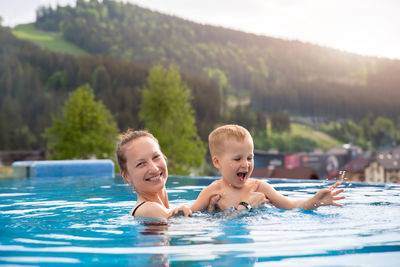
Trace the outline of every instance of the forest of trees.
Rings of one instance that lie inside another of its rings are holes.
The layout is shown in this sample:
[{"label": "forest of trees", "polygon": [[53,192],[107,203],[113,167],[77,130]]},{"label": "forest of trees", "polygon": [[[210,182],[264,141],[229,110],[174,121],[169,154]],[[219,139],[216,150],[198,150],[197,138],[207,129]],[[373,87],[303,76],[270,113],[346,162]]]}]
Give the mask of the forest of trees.
[{"label": "forest of trees", "polygon": [[[133,62],[125,61],[102,56],[87,56],[77,57],[45,51],[26,41],[20,40],[14,37],[9,29],[0,27],[0,111],[0,150],[36,149],[45,148],[45,143],[41,135],[45,129],[51,125],[51,114],[57,115],[61,114],[61,107],[68,98],[68,94],[81,85],[88,83],[93,89],[97,99],[101,100],[116,118],[119,129],[123,130],[129,128],[142,128],[143,124],[139,121],[138,114],[141,101],[141,91],[148,75],[149,66]],[[192,105],[195,111],[197,126],[200,135],[204,140],[212,128],[220,119],[220,97],[217,84],[206,77],[182,72],[182,78],[188,85],[193,96]]]},{"label": "forest of trees", "polygon": [[[39,149],[46,147],[41,133],[51,125],[51,114],[60,115],[62,106],[72,91],[85,84],[90,84],[97,100],[101,100],[114,117],[121,131],[129,128],[141,128],[145,125],[139,119],[139,109],[142,102],[142,93],[150,68],[157,63],[167,67],[171,62],[179,68],[182,79],[190,90],[198,134],[204,142],[210,130],[219,123],[240,123],[261,138],[266,138],[266,117],[279,112],[300,116],[315,117],[333,121],[360,121],[370,114],[372,122],[381,117],[392,122],[394,131],[400,130],[400,74],[400,61],[360,56],[314,45],[272,38],[216,27],[198,24],[175,17],[148,10],[135,5],[109,0],[78,0],[75,7],[38,8],[36,26],[44,30],[61,32],[64,38],[87,51],[90,55],[77,57],[40,49],[32,43],[15,38],[9,28],[0,27],[0,150]],[[331,126],[322,129],[338,137],[344,142],[359,139],[368,144],[365,128],[338,126]],[[287,150],[306,149],[295,144],[301,143],[314,147],[313,143],[303,139],[294,141]],[[274,123],[277,131],[287,130],[287,118],[282,117],[282,123]],[[398,136],[393,134],[384,140],[388,143],[398,140]],[[272,144],[268,142],[263,148],[270,148]],[[386,123],[376,123],[378,128]],[[357,134],[347,134],[357,130]]]},{"label": "forest of trees", "polygon": [[36,26],[45,30],[60,31],[65,39],[93,54],[109,55],[113,57],[152,65],[160,63],[167,65],[171,63],[177,64],[182,69],[197,73],[214,73],[218,70],[227,77],[226,91],[239,99],[246,97],[250,98],[252,107],[264,112],[273,112],[279,109],[292,114],[299,114],[307,116],[322,116],[332,118],[363,118],[367,112],[377,116],[392,117],[396,114],[400,114],[400,106],[397,101],[400,97],[399,85],[400,81],[400,61],[360,56],[314,45],[278,39],[241,32],[223,28],[198,24],[175,17],[148,10],[135,5],[109,0],[92,0],[88,1],[78,0],[75,7],[43,7],[38,10]]}]

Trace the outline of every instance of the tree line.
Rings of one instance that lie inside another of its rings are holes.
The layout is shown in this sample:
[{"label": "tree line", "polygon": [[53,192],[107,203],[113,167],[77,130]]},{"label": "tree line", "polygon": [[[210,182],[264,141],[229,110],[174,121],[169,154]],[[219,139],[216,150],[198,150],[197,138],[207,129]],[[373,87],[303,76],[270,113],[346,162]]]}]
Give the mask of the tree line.
[{"label": "tree line", "polygon": [[[71,92],[82,85],[87,84],[93,89],[96,99],[101,100],[114,117],[120,130],[131,128],[144,128],[143,122],[139,120],[138,114],[141,103],[141,92],[149,72],[150,66],[131,61],[126,61],[105,56],[85,56],[79,57],[42,50],[29,42],[20,40],[14,37],[8,28],[0,27],[0,125],[0,150],[39,149],[46,147],[45,142],[41,135],[47,127],[51,126],[51,114],[58,116],[61,112],[61,108]],[[193,97],[190,101],[193,106],[197,129],[201,138],[205,139],[212,128],[220,119],[220,97],[217,84],[205,76],[181,71],[182,79],[188,86]]]},{"label": "tree line", "polygon": [[[192,173],[202,174],[204,170],[205,143],[199,138],[196,127],[193,108],[190,103],[191,92],[184,81],[182,81],[180,74],[176,67],[172,65],[167,69],[159,65],[150,69],[146,84],[142,91],[142,102],[140,106],[139,118],[144,124],[146,129],[156,137],[164,154],[168,159],[170,173],[185,175]],[[58,116],[52,116],[52,125],[45,129],[43,136],[46,140],[48,151],[47,157],[54,159],[110,158],[115,160],[115,149],[119,130],[112,115],[100,100],[96,101],[94,92],[88,83],[79,87],[71,93],[62,108],[62,113]]]},{"label": "tree line", "polygon": [[332,122],[318,125],[319,129],[338,139],[345,143],[349,143],[357,145],[366,150],[370,150],[387,149],[400,144],[400,116],[395,120],[380,116],[375,118],[370,114],[357,121],[347,119],[340,122]]},{"label": "tree line", "polygon": [[[360,119],[370,112],[374,117],[381,116],[392,118],[400,114],[400,107],[397,102],[400,97],[399,83],[400,61],[361,56],[319,46],[256,35],[214,26],[202,25],[142,8],[136,5],[109,0],[77,0],[75,7],[43,7],[38,10],[36,26],[45,30],[60,31],[65,39],[77,45],[92,54],[108,55],[112,57],[152,65],[160,63],[166,65],[172,63],[176,64],[182,69],[198,74],[203,73],[216,80],[215,73],[226,78],[225,84],[218,89],[226,95],[238,99],[249,98],[252,106],[257,110],[268,113],[282,110],[292,114],[298,114],[306,116],[322,116],[334,119],[351,118]],[[221,100],[224,107],[228,98],[224,96]]]}]

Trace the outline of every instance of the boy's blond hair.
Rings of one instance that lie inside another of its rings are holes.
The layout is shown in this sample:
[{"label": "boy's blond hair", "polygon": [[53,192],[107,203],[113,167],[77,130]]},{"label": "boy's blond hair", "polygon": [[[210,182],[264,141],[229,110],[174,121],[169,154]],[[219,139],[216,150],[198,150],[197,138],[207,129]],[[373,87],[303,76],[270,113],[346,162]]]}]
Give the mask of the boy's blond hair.
[{"label": "boy's blond hair", "polygon": [[213,156],[221,152],[221,149],[225,141],[232,138],[237,139],[235,140],[241,142],[243,141],[247,138],[251,138],[251,136],[247,129],[241,126],[232,124],[228,124],[230,125],[224,125],[219,127],[215,129],[210,133],[208,138],[209,142],[209,147],[211,156]]}]

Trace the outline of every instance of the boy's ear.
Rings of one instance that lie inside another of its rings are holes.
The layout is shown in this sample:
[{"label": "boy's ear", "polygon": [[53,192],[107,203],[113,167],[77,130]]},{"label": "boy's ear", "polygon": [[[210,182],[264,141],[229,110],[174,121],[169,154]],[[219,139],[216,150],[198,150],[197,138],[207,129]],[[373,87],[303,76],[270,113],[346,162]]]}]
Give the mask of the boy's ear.
[{"label": "boy's ear", "polygon": [[217,156],[213,155],[215,156],[212,156],[212,161],[214,166],[218,169],[220,169],[220,164],[218,159]]}]

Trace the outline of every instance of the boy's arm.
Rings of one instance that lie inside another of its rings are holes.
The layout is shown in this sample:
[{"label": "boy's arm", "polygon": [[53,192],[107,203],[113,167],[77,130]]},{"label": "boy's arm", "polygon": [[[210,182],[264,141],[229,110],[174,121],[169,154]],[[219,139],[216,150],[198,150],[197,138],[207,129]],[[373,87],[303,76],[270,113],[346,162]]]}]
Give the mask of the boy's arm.
[{"label": "boy's arm", "polygon": [[202,190],[197,198],[190,208],[193,211],[202,211],[206,209],[209,205],[211,198],[212,197],[216,195],[217,193],[218,186],[216,182],[214,182]]},{"label": "boy's arm", "polygon": [[317,192],[314,196],[308,199],[302,200],[292,200],[282,195],[278,192],[270,185],[265,182],[262,182],[259,188],[260,191],[263,192],[270,201],[270,203],[278,208],[285,209],[302,208],[300,209],[312,210],[322,205],[331,205],[340,206],[342,205],[334,201],[346,198],[343,196],[335,196],[344,191],[344,189],[340,189],[333,192],[333,189],[340,185],[340,181],[331,186],[327,189],[322,189]]},{"label": "boy's arm", "polygon": [[264,193],[266,197],[272,205],[278,208],[283,209],[291,209],[296,207],[300,205],[299,201],[295,201],[288,198],[282,195],[278,192],[269,184],[264,181],[259,181],[259,187],[258,191]]},{"label": "boy's arm", "polygon": [[341,207],[342,205],[334,201],[339,200],[346,198],[344,197],[346,196],[336,196],[339,194],[343,192],[344,190],[343,188],[335,191],[332,191],[336,188],[341,184],[340,182],[336,182],[336,183],[332,185],[326,189],[322,189],[317,192],[314,196],[301,202],[298,207],[304,209],[308,210],[312,210],[318,208],[319,206],[330,205]]}]

